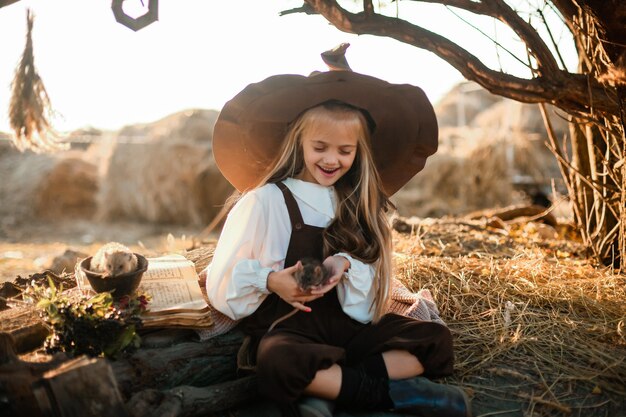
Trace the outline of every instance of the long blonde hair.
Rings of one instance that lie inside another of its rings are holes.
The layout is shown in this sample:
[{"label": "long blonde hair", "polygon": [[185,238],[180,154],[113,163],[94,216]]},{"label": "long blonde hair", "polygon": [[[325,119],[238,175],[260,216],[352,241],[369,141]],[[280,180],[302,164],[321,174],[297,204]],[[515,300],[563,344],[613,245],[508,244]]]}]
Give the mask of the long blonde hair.
[{"label": "long blonde hair", "polygon": [[358,138],[356,155],[352,166],[334,185],[337,197],[338,206],[335,218],[324,231],[324,257],[339,252],[345,252],[364,262],[377,265],[372,290],[375,292],[372,305],[375,323],[385,313],[392,271],[391,251],[392,253],[391,232],[386,213],[392,205],[383,191],[381,180],[373,160],[370,144],[370,135],[367,120],[363,112],[353,107],[337,102],[328,102],[304,111],[290,126],[281,151],[267,175],[258,182],[257,186],[278,182],[290,177],[296,177],[305,169],[302,145],[302,135],[314,133],[321,123],[332,124],[342,129],[353,129]]}]

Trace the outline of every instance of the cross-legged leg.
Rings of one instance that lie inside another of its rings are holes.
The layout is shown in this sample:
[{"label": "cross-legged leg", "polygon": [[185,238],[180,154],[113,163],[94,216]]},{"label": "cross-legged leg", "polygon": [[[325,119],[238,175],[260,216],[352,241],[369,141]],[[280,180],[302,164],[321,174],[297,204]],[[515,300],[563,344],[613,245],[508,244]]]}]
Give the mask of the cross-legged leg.
[{"label": "cross-legged leg", "polygon": [[306,388],[304,392],[309,395],[321,398],[333,400],[336,399],[340,392],[342,377],[342,370],[340,366],[335,364],[329,368],[318,371],[313,380]]},{"label": "cross-legged leg", "polygon": [[267,398],[277,402],[290,403],[295,402],[312,382],[316,379],[320,381],[319,385],[328,384],[332,387],[332,381],[340,384],[341,376],[336,380],[332,379],[334,370],[328,369],[344,357],[344,349],[337,347],[318,343],[300,334],[294,334],[284,331],[270,333],[262,338],[257,349],[256,368],[259,384],[259,391]]},{"label": "cross-legged leg", "polygon": [[382,353],[383,358],[389,379],[403,379],[415,377],[424,373],[424,368],[416,356],[405,350],[400,350],[394,349]]},{"label": "cross-legged leg", "polygon": [[[389,379],[404,379],[414,377],[422,374],[424,369],[418,359],[412,354],[404,350],[390,350],[382,354],[387,373]],[[317,372],[313,380],[305,389],[305,394],[327,399],[336,399],[341,389],[342,369],[340,366],[335,364],[329,368]]]}]

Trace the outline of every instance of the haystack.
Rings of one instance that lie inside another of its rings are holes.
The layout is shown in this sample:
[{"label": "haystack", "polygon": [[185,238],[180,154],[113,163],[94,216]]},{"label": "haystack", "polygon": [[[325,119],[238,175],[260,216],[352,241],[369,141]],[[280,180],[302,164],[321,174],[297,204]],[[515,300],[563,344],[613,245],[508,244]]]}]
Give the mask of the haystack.
[{"label": "haystack", "polygon": [[[506,159],[506,148],[503,143],[487,135],[481,138],[472,137],[483,133],[466,129],[464,133],[465,143],[454,146],[442,145],[437,153],[429,159],[424,170],[403,187],[392,199],[401,215],[413,215],[421,217],[437,217],[462,213],[482,208],[507,205],[511,203],[513,187],[509,179],[509,169]],[[456,130],[449,131],[442,128],[440,135],[455,134]]]},{"label": "haystack", "polygon": [[12,224],[24,222],[38,218],[53,220],[64,218],[91,218],[96,210],[98,187],[96,165],[84,157],[82,152],[73,151],[61,152],[52,155],[46,154],[21,153],[5,144],[0,147],[0,175],[3,180],[0,184],[0,216],[5,221]]},{"label": "haystack", "polygon": [[[470,124],[473,127],[508,132],[521,132],[532,133],[540,135],[547,140],[547,134],[543,119],[538,104],[533,104],[523,103],[511,100],[503,100],[487,108],[475,117]],[[568,123],[562,111],[551,105],[546,104],[546,109],[557,138],[561,139],[564,135],[568,134]]]},{"label": "haystack", "polygon": [[131,137],[129,141],[117,140],[103,172],[100,215],[103,219],[110,220],[124,219],[148,222],[201,226],[208,224],[219,211],[233,189],[217,170],[212,154],[211,143],[213,126],[217,112],[209,110],[194,110],[169,116],[152,124],[127,127],[121,130],[118,139]]},{"label": "haystack", "polygon": [[521,192],[533,188],[550,191],[552,181],[558,191],[562,191],[562,180],[554,157],[545,146],[542,136],[521,131],[511,132],[499,131],[480,128],[441,128],[440,133],[440,150],[428,160],[425,168],[396,194],[393,199],[401,215],[413,215],[421,217],[439,217],[445,215],[460,215],[471,211],[488,208],[501,207],[516,203],[526,202],[527,197]]},{"label": "haystack", "polygon": [[[507,206],[513,203],[527,203],[528,194],[540,192],[550,194],[553,184],[559,193],[565,193],[556,159],[546,146],[547,136],[539,108],[535,105],[521,103],[495,96],[474,83],[466,82],[455,86],[435,107],[440,127],[439,137],[440,145],[438,152],[428,160],[425,169],[400,190],[393,198],[400,215],[413,215],[421,217],[439,217],[445,215],[458,215],[481,209]],[[568,124],[553,107],[547,106],[557,137],[561,138],[568,133]],[[457,124],[463,120],[467,123],[463,127]],[[465,115],[461,118],[460,111]]]},{"label": "haystack", "polygon": [[177,140],[181,140],[186,142],[207,143],[211,143],[213,128],[219,114],[217,110],[199,109],[189,109],[169,115],[155,122],[125,126],[118,132],[119,136],[124,137],[139,139],[150,142],[156,142]]},{"label": "haystack", "polygon": [[464,125],[470,124],[476,116],[491,106],[504,100],[502,97],[491,94],[485,89],[481,87],[476,83],[467,81],[468,82],[462,82],[453,87],[445,96],[436,103],[434,107],[438,122],[440,127],[448,127]]},{"label": "haystack", "polygon": [[93,164],[83,159],[80,154],[68,153],[65,157],[57,161],[53,168],[39,183],[34,201],[35,212],[39,217],[49,220],[63,218],[81,218],[88,219],[92,218],[96,211],[97,205],[98,184],[97,167]]}]

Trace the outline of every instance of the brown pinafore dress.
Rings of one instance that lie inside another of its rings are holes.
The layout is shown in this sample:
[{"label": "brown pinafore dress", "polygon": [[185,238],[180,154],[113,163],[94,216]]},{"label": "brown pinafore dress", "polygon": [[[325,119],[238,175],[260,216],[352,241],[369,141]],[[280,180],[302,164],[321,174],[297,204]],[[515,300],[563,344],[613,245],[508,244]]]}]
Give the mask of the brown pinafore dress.
[{"label": "brown pinafore dress", "polygon": [[[242,329],[250,338],[249,354],[255,359],[260,393],[279,403],[291,403],[297,400],[313,379],[318,370],[326,369],[336,363],[348,366],[355,366],[369,356],[393,349],[407,350],[416,356],[424,366],[425,376],[432,377],[446,376],[452,373],[453,367],[452,337],[447,327],[437,323],[424,322],[394,314],[386,314],[375,324],[358,322],[345,314],[338,299],[336,287],[321,297],[306,304],[312,309],[309,313],[300,311],[277,324],[270,332],[266,331],[275,320],[292,311],[293,307],[274,294],[270,294],[253,314],[242,320]],[[290,218],[292,230],[285,261],[285,268],[291,266],[304,257],[313,257],[321,260],[323,256],[322,228],[305,224],[294,196],[283,183],[277,183],[283,194]]]}]

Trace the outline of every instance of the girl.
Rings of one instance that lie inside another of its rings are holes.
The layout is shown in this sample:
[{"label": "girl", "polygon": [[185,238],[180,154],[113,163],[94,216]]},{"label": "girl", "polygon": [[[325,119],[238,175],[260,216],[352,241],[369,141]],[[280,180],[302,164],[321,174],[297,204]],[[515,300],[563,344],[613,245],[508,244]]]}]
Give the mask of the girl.
[{"label": "girl", "polygon": [[[214,154],[221,171],[243,194],[229,214],[207,273],[207,293],[214,307],[240,323],[250,338],[249,352],[255,357],[260,393],[280,404],[287,415],[309,412],[312,402],[295,403],[305,395],[335,401],[338,406],[368,409],[392,409],[429,416],[469,416],[466,395],[458,388],[433,383],[418,375],[437,377],[452,374],[453,361],[451,333],[445,326],[384,313],[391,279],[391,231],[385,214],[391,204],[387,198],[423,167],[425,159],[436,150],[436,124],[430,103],[416,86],[394,86],[377,79],[341,70],[308,77],[279,75],[249,86],[224,107],[214,130]],[[327,284],[305,292],[298,287],[293,274],[302,269],[301,258],[320,258],[331,275]],[[314,410],[312,415],[333,415],[328,402],[327,407]],[[287,316],[295,307],[297,314]]]}]

